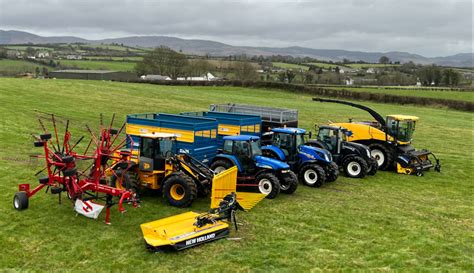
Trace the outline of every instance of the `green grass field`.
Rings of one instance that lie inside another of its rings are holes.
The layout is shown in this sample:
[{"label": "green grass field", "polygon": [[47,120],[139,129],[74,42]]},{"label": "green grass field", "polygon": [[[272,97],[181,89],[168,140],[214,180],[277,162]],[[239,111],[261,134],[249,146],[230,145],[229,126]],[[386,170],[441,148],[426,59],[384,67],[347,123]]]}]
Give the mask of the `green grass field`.
[{"label": "green grass field", "polygon": [[133,71],[135,66],[134,62],[107,61],[102,61],[82,60],[58,60],[62,66],[67,66],[71,68],[85,69],[100,70],[107,70],[128,71]]},{"label": "green grass field", "polygon": [[[15,75],[17,74],[29,72],[30,73],[34,73],[36,69],[36,67],[40,67],[40,72],[44,66],[42,65],[22,60],[18,60],[0,59],[0,75]],[[48,67],[46,67],[50,70],[52,69]]]},{"label": "green grass field", "polygon": [[445,91],[429,90],[421,88],[419,89],[388,89],[381,87],[363,87],[359,88],[341,87],[327,87],[330,89],[337,89],[335,90],[343,89],[357,92],[361,92],[378,93],[394,95],[399,96],[411,96],[418,97],[435,98],[452,100],[467,101],[474,102],[474,92],[456,91]]},{"label": "green grass field", "polygon": [[[144,196],[141,208],[130,208],[124,216],[112,209],[112,226],[103,225],[104,214],[96,221],[75,215],[66,197],[59,206],[56,197],[42,192],[30,199],[30,209],[19,212],[12,208],[12,198],[19,183],[37,183],[33,175],[39,167],[29,161],[29,155],[36,152],[30,133],[38,133],[40,130],[34,110],[53,112],[59,116],[70,117],[74,140],[86,134],[84,124],[98,124],[99,112],[108,115],[116,111],[118,121],[123,121],[126,114],[146,112],[177,112],[206,110],[211,103],[233,102],[299,109],[301,127],[309,129],[316,123],[322,124],[330,121],[343,121],[351,118],[365,120],[370,118],[366,112],[345,106],[312,102],[310,96],[273,90],[226,87],[205,87],[165,86],[96,81],[7,79],[0,78],[0,112],[2,119],[0,126],[0,228],[0,271],[16,270],[41,271],[79,271],[89,267],[95,271],[155,271],[159,272],[192,271],[289,271],[296,272],[345,270],[349,269],[383,271],[393,270],[404,271],[472,271],[474,247],[473,198],[473,113],[414,106],[405,106],[364,102],[383,115],[400,113],[419,116],[414,146],[432,150],[442,159],[442,173],[429,172],[423,177],[408,176],[387,172],[380,172],[375,176],[360,180],[343,177],[320,188],[309,188],[301,185],[293,195],[281,195],[276,199],[263,201],[249,213],[239,212],[237,217],[242,226],[230,235],[242,240],[222,240],[178,253],[153,254],[146,251],[139,226],[142,223],[188,211],[167,206],[161,197],[150,193]],[[201,199],[190,208],[195,211],[207,211],[209,199]]]},{"label": "green grass field", "polygon": [[304,65],[293,64],[278,62],[274,62],[271,64],[275,67],[286,69],[289,69],[300,70],[300,69],[305,71],[309,69],[309,67]]}]

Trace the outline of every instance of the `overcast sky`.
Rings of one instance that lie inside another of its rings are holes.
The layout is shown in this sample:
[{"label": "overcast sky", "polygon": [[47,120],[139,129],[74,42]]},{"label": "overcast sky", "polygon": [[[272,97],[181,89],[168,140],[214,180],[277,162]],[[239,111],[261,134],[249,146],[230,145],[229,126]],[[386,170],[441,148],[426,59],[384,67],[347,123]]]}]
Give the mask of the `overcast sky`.
[{"label": "overcast sky", "polygon": [[406,51],[427,56],[442,56],[465,52],[472,52],[473,44],[473,6],[471,0],[322,0],[306,1],[254,0],[241,1],[185,0],[154,1],[139,0],[0,0],[0,29],[29,31],[39,35],[52,36],[71,35],[91,39],[113,38],[132,35],[165,35],[186,38],[208,39],[236,45],[280,47],[291,46],[369,51]]}]

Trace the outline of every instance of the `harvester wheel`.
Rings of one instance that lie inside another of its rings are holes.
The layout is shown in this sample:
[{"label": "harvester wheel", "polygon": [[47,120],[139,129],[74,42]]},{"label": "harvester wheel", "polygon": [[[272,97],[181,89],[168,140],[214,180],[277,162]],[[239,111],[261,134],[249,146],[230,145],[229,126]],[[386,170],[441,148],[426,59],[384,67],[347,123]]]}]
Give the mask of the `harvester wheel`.
[{"label": "harvester wheel", "polygon": [[212,162],[210,169],[214,171],[215,173],[219,173],[224,171],[232,167],[232,165],[229,161],[225,160],[216,160],[213,164]]},{"label": "harvester wheel", "polygon": [[367,146],[369,147],[371,152],[371,156],[375,158],[377,162],[378,166],[378,169],[382,170],[386,170],[390,168],[391,165],[392,167],[393,161],[393,155],[390,148],[387,147],[381,144],[374,143]]},{"label": "harvester wheel", "polygon": [[286,194],[291,194],[295,192],[297,188],[298,184],[298,180],[296,175],[294,172],[290,171],[288,173],[284,174],[283,174],[281,182],[280,180],[281,192],[282,192]]},{"label": "harvester wheel", "polygon": [[22,210],[28,208],[29,202],[29,200],[26,192],[22,191],[15,193],[13,201],[13,205],[16,210]]},{"label": "harvester wheel", "polygon": [[299,180],[303,182],[306,186],[315,187],[321,187],[324,183],[326,180],[326,174],[323,168],[320,166],[316,164],[309,164],[300,169],[299,176]]},{"label": "harvester wheel", "polygon": [[366,176],[368,168],[367,163],[364,159],[358,156],[350,156],[343,161],[343,168],[346,175],[347,176],[351,178],[362,178]]},{"label": "harvester wheel", "polygon": [[177,172],[177,173],[170,175],[169,178],[164,181],[163,190],[164,196],[167,200],[172,206],[181,207],[189,207],[197,196],[197,187],[195,183],[192,178],[185,174],[181,172]]},{"label": "harvester wheel", "polygon": [[267,194],[266,198],[270,199],[274,199],[280,192],[281,187],[280,183],[278,179],[275,175],[271,173],[266,172],[256,176],[255,181],[258,187],[258,190],[263,194]]}]

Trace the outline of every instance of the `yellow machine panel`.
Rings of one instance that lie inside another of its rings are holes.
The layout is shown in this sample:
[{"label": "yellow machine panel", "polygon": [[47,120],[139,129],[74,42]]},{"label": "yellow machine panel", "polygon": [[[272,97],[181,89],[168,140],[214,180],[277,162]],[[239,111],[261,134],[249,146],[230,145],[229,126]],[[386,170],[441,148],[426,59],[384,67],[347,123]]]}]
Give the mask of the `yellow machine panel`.
[{"label": "yellow machine panel", "polygon": [[130,135],[135,135],[137,136],[145,134],[152,134],[153,132],[158,133],[165,133],[176,134],[178,142],[179,141],[187,142],[191,143],[194,143],[194,137],[195,133],[194,131],[190,131],[175,129],[166,128],[150,126],[143,125],[129,124],[127,122],[126,127],[126,133]]},{"label": "yellow machine panel", "polygon": [[217,208],[221,200],[227,195],[232,192],[236,192],[236,187],[238,168],[235,166],[231,168],[220,173],[215,175],[213,179],[212,185],[211,196],[211,203],[210,208]]},{"label": "yellow machine panel", "polygon": [[[332,123],[331,126],[337,126],[345,128],[351,131],[352,135],[347,137],[347,140],[350,141],[367,140],[372,139],[386,142],[386,133],[376,128],[369,125],[357,123]],[[393,137],[388,136],[388,141],[394,141]]]}]

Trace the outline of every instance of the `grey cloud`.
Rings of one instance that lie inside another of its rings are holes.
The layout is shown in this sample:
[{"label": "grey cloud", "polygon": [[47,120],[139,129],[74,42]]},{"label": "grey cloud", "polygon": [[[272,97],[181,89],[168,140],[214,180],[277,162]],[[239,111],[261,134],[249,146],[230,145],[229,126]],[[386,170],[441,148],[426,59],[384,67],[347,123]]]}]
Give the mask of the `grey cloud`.
[{"label": "grey cloud", "polygon": [[274,46],[285,46],[296,45],[317,48],[331,48],[370,51],[408,51],[430,56],[437,55],[446,55],[472,51],[472,2],[468,0],[423,0],[413,1],[407,0],[289,1],[260,1],[256,0],[240,1],[191,0],[187,1],[108,0],[102,1],[85,0],[79,1],[38,0],[34,1],[16,0],[0,0],[0,28],[20,29],[45,35],[73,35],[88,38],[105,38],[129,35],[170,35],[186,38],[204,38],[239,45]]}]

